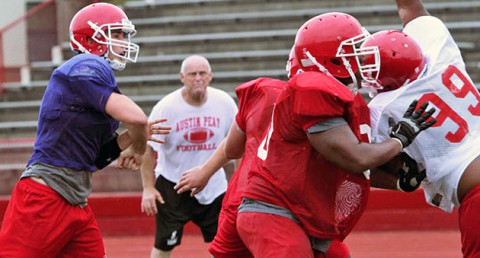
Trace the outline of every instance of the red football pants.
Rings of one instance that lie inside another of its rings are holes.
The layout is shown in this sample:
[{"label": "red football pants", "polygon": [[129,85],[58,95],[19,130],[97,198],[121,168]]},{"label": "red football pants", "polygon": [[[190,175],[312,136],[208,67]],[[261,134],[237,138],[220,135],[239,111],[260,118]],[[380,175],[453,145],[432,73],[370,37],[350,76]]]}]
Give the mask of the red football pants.
[{"label": "red football pants", "polygon": [[477,185],[466,194],[462,201],[459,211],[459,225],[461,233],[462,249],[463,256],[466,258],[480,258],[480,185]]},{"label": "red football pants", "polygon": [[244,244],[239,235],[236,227],[237,211],[238,207],[234,207],[222,208],[219,217],[218,228],[217,233],[214,239],[211,243],[209,247],[209,252],[216,258],[253,258],[253,256],[248,249]]},{"label": "red football pants", "polygon": [[103,241],[93,213],[88,205],[83,208],[71,205],[50,187],[35,182],[28,178],[21,180],[16,184],[6,211],[0,233],[0,257],[69,257],[74,258],[78,257],[101,258],[106,257]]},{"label": "red football pants", "polygon": [[255,257],[270,258],[289,258],[293,257],[312,258],[314,257],[309,238],[299,224],[292,220],[281,216],[266,213],[247,212],[243,213],[239,213],[237,219],[237,230],[242,240]]},{"label": "red football pants", "polygon": [[[348,258],[350,257],[350,253],[348,248],[346,244],[345,243],[338,240],[333,240],[326,254],[325,255],[326,258]],[[314,257],[318,258],[323,256],[317,256],[318,251],[315,251],[316,256]]]}]

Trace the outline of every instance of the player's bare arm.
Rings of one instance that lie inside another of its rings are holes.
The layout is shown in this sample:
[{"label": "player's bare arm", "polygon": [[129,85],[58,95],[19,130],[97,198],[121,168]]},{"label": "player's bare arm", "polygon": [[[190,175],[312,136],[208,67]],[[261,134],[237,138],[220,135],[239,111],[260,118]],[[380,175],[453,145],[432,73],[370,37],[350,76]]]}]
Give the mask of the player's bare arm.
[{"label": "player's bare arm", "polygon": [[[213,173],[211,173],[212,170],[205,169],[205,166],[197,166],[188,170],[183,173],[181,178],[174,187],[178,194],[181,194],[189,190],[191,190],[190,196],[192,197],[196,194],[200,192],[204,189]],[[214,173],[217,170],[213,170]]]},{"label": "player's bare arm", "polygon": [[404,26],[412,20],[418,17],[422,16],[426,16],[430,15],[420,0],[396,0],[398,12],[403,25]]},{"label": "player's bare arm", "polygon": [[[127,168],[135,170],[139,170],[139,164],[135,163],[135,153],[133,149],[129,147],[132,143],[128,130],[124,130],[120,135],[114,137],[102,145],[99,152],[99,155],[95,161],[95,164],[98,169],[102,169],[107,166],[115,160],[117,160],[116,168]],[[164,140],[153,137],[154,134],[159,135],[170,134],[171,126],[160,125],[168,120],[162,117],[162,119],[158,119],[148,122],[149,133],[148,140],[157,142],[158,143],[164,143]]]},{"label": "player's bare arm", "polygon": [[203,190],[206,185],[213,174],[226,164],[230,159],[226,158],[224,152],[226,141],[226,139],[224,139],[211,157],[203,164],[201,166],[197,166],[182,173],[182,175],[180,179],[174,187],[178,194],[184,193],[189,190],[193,190],[190,195],[193,196]]},{"label": "player's bare arm", "polygon": [[435,123],[435,119],[430,118],[435,111],[434,107],[425,112],[429,103],[424,104],[415,111],[417,105],[417,101],[413,101],[405,113],[402,119],[396,123],[390,119],[389,123],[391,129],[390,138],[382,143],[374,144],[359,142],[357,138],[348,125],[341,125],[325,131],[317,133],[307,133],[307,137],[314,147],[323,157],[341,168],[354,173],[362,173],[368,169],[377,167],[385,163],[397,155],[401,150],[409,145],[420,132],[430,127]]},{"label": "player's bare arm", "polygon": [[347,171],[354,173],[362,173],[371,168],[377,167],[387,162],[401,151],[401,147],[397,141],[391,139],[379,144],[371,144],[359,142],[357,138],[348,125],[342,125],[323,132],[315,133],[307,133],[307,137],[314,148],[327,160],[339,167]]},{"label": "player's bare arm", "polygon": [[[139,170],[139,164],[135,164],[135,154],[133,149],[127,148],[131,145],[131,141],[129,136],[128,131],[124,131],[123,133],[118,136],[118,145],[122,151],[119,156],[118,161],[116,167],[119,168],[129,168],[135,170]],[[153,136],[155,135],[165,135],[170,133],[171,127],[172,126],[160,125],[168,120],[164,118],[148,121],[148,125],[149,131],[148,140],[163,144],[165,141],[162,139]]]},{"label": "player's bare arm", "polygon": [[245,152],[245,148],[246,136],[244,132],[239,128],[236,122],[237,121],[234,121],[230,129],[226,139],[226,142],[224,150],[226,158],[231,159],[237,159],[242,158]]},{"label": "player's bare arm", "polygon": [[416,190],[420,187],[421,183],[426,176],[426,171],[418,169],[418,164],[404,152],[403,151],[385,164],[377,168],[371,169],[370,178],[370,183],[371,187],[394,190],[399,190],[405,192],[412,192]]},{"label": "player's bare arm", "polygon": [[134,154],[135,163],[138,165],[142,163],[142,156],[145,151],[145,149],[148,137],[148,124],[146,116],[141,108],[131,100],[131,99],[124,95],[116,93],[112,93],[107,101],[106,108],[106,112],[115,119],[119,121],[128,129],[128,133],[132,143],[131,147]]},{"label": "player's bare arm", "polygon": [[244,133],[240,130],[235,122],[233,122],[228,134],[214,153],[202,166],[195,167],[183,173],[181,178],[175,186],[174,189],[180,194],[192,189],[191,196],[193,196],[203,190],[211,176],[229,161],[233,159],[238,159],[244,155],[246,138]]}]

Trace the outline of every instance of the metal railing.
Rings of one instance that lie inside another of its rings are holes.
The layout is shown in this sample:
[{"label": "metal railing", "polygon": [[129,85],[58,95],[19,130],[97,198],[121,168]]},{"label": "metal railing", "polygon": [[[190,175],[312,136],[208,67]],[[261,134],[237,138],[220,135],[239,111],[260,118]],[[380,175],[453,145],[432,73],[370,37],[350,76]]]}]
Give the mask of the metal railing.
[{"label": "metal railing", "polygon": [[[6,69],[9,68],[9,64],[6,63],[5,60],[6,53],[4,40],[8,39],[4,36],[9,32],[16,28],[20,25],[25,23],[28,19],[36,14],[45,8],[55,4],[55,0],[45,0],[45,1],[37,5],[24,14],[8,24],[4,27],[0,29],[0,94],[5,93],[6,90],[1,86],[6,80]],[[21,51],[23,50],[18,50]],[[23,64],[26,65],[28,64]]]}]

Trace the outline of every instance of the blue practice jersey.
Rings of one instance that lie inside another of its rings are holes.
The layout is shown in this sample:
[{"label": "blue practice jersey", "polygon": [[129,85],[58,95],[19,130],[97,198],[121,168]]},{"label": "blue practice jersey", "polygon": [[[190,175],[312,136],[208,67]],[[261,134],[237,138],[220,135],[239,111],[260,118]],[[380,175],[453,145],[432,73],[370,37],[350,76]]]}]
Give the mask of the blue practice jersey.
[{"label": "blue practice jersey", "polygon": [[81,54],[74,57],[55,70],[51,77],[42,100],[39,114],[38,131],[32,156],[28,162],[28,165],[39,162],[49,165],[87,171],[96,171],[94,161],[98,154],[101,145],[112,137],[119,126],[119,122],[110,117],[105,111],[106,103],[112,92],[120,93],[112,70],[108,63],[101,57],[90,54]]}]

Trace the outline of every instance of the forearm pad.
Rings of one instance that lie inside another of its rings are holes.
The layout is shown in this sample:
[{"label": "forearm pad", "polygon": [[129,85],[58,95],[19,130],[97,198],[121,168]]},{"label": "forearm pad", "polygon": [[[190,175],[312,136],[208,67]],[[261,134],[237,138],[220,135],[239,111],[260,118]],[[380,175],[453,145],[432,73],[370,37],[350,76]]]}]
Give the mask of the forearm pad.
[{"label": "forearm pad", "polygon": [[113,138],[101,146],[97,159],[95,161],[95,165],[98,169],[102,169],[109,165],[111,163],[118,158],[122,150],[120,148],[117,141],[118,135],[117,133]]}]

